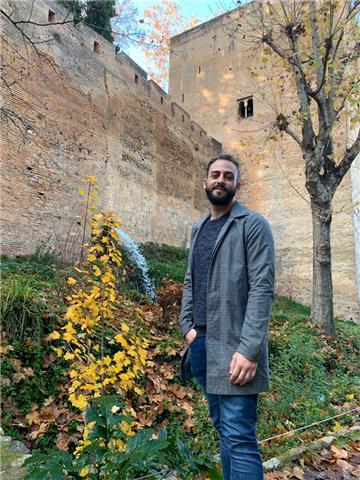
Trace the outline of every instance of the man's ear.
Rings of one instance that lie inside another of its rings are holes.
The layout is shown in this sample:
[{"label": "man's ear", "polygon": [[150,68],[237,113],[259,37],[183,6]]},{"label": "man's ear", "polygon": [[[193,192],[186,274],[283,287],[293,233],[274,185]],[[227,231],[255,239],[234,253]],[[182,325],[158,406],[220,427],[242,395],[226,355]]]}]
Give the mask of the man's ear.
[{"label": "man's ear", "polygon": [[207,181],[206,177],[203,181],[203,189],[206,190],[207,186]]},{"label": "man's ear", "polygon": [[241,183],[242,182],[238,181],[235,188],[237,192],[238,191],[240,190]]}]

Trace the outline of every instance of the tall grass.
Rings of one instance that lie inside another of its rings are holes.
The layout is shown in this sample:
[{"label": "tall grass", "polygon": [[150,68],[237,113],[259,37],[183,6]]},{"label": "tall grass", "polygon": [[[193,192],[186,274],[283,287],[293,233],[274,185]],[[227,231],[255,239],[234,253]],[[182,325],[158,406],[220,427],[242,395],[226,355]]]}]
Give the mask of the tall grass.
[{"label": "tall grass", "polygon": [[61,264],[57,254],[39,247],[32,255],[20,256],[13,259],[5,257],[1,257],[1,299],[0,303],[1,327],[2,333],[6,335],[9,342],[21,341],[28,337],[39,342],[43,334],[50,330],[54,319],[58,319],[59,307],[61,311],[63,303],[59,297],[64,286],[68,267]]},{"label": "tall grass", "polygon": [[39,340],[43,332],[43,321],[42,316],[46,310],[47,306],[41,291],[39,291],[38,278],[34,275],[25,277],[21,275],[13,275],[4,282],[2,286],[0,311],[2,320],[2,327],[9,340],[21,340],[28,336]]}]

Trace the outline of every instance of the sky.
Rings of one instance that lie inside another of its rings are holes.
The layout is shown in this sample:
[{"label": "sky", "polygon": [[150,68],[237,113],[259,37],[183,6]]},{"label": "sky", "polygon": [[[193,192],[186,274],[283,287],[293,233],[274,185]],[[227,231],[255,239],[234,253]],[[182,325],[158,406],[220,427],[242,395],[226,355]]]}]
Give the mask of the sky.
[{"label": "sky", "polygon": [[[191,17],[194,16],[199,19],[199,23],[202,23],[214,17],[215,14],[219,15],[235,8],[239,6],[236,0],[178,0],[181,15],[185,18],[185,21],[190,21]],[[148,70],[146,60],[144,54],[139,47],[133,46],[127,53],[136,63],[146,71]],[[133,3],[137,8],[139,12],[139,18],[142,18],[143,12],[147,7],[156,3],[161,3],[161,0],[133,0]],[[242,4],[247,3],[247,1],[242,1]]]}]

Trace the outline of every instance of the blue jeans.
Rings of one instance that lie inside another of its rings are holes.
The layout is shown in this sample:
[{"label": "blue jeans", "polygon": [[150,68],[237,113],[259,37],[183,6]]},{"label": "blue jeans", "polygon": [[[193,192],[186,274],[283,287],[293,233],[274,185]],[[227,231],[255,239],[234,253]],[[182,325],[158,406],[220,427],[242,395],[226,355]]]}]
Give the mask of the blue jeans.
[{"label": "blue jeans", "polygon": [[205,337],[196,337],[190,346],[190,357],[192,373],[200,385],[208,401],[209,411],[212,422],[218,433],[220,442],[220,452],[222,464],[223,480],[263,480],[263,470],[261,458],[258,448],[256,437],[257,403],[257,395],[219,395],[206,393],[206,354]]}]

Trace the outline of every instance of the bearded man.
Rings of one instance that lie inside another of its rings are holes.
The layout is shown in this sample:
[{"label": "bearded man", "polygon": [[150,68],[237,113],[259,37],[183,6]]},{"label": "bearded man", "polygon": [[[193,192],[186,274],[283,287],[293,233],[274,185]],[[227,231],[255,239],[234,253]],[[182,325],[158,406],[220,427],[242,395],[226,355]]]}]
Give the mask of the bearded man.
[{"label": "bearded man", "polygon": [[197,379],[207,399],[210,417],[219,435],[222,466],[224,480],[262,480],[264,475],[256,438],[257,402],[259,393],[269,390],[268,349],[268,327],[274,294],[274,274],[275,266],[273,237],[268,223],[262,216],[234,200],[236,192],[240,189],[240,169],[237,160],[231,155],[221,155],[209,161],[203,186],[210,204],[210,213],[192,227],[188,267],[184,282],[184,289],[180,319],[181,332],[188,342],[192,375]]}]

